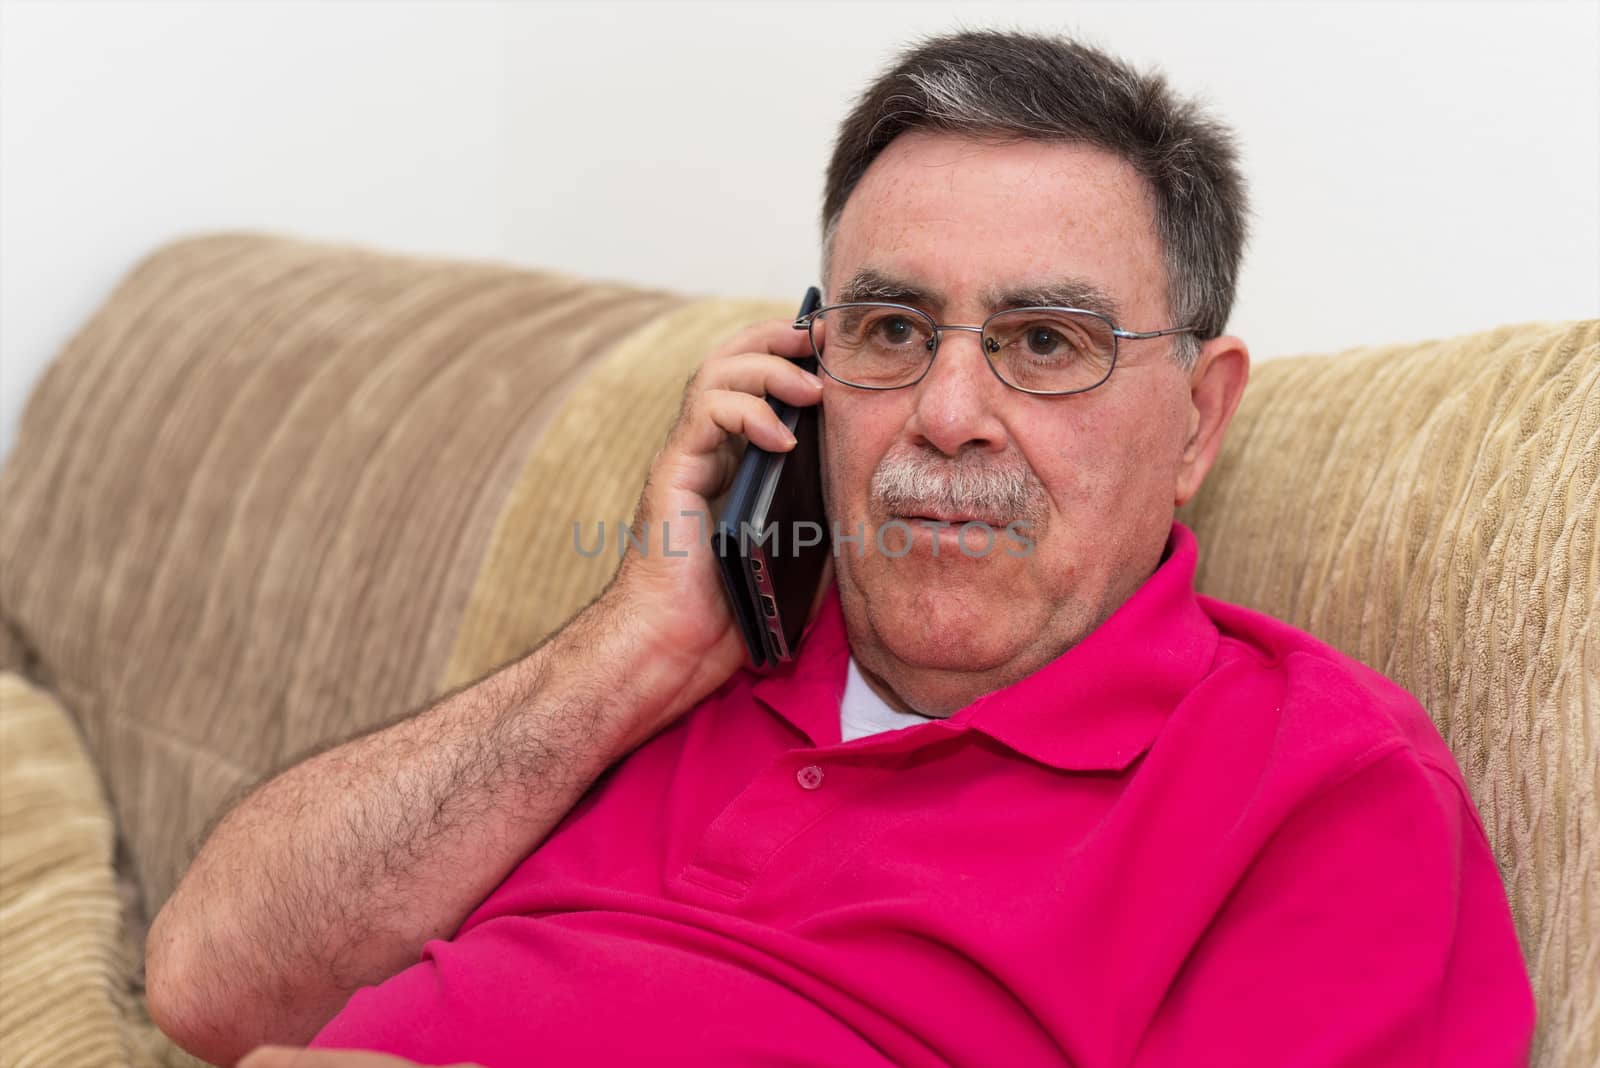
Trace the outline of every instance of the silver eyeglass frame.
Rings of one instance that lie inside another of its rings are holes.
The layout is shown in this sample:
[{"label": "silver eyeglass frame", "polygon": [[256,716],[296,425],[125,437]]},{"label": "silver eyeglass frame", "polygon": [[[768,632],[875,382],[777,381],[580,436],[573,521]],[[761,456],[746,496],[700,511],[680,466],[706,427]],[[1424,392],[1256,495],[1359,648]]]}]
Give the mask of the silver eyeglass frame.
[{"label": "silver eyeglass frame", "polygon": [[[1035,396],[1070,396],[1090,391],[1104,384],[1115,370],[1122,340],[1142,340],[1198,332],[1198,326],[1175,327],[1151,331],[1130,331],[1119,328],[1108,316],[1092,310],[1057,306],[1034,306],[1003,309],[987,317],[981,325],[939,324],[930,315],[912,306],[882,301],[855,301],[820,307],[794,320],[793,329],[806,331],[819,367],[832,378],[851,388],[880,391],[908,388],[921,382],[931,369],[945,331],[977,332],[988,365],[992,373],[1007,387]],[[1104,376],[1091,385],[1064,391],[1036,390],[1017,385],[1001,375],[993,360],[992,339],[985,337],[988,325],[995,317],[1024,312],[1063,312],[1093,317],[1105,323],[1113,338],[1111,358]],[[824,313],[850,307],[892,308],[910,313],[932,325],[931,350],[929,358],[921,373],[911,381],[891,386],[864,385],[841,378],[827,367],[812,330],[813,323]]]}]

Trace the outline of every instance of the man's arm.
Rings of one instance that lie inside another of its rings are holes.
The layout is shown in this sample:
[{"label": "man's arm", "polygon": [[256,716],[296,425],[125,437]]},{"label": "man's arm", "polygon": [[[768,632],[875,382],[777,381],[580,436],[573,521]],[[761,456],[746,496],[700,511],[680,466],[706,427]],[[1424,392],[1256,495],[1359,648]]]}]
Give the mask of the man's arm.
[{"label": "man's arm", "polygon": [[[147,993],[154,1022],[192,1053],[226,1066],[262,1043],[302,1044],[315,1035],[357,988],[382,981],[417,960],[426,940],[449,936],[519,861],[534,850],[604,769],[685,711],[737,669],[744,651],[705,543],[688,557],[630,555],[607,591],[540,649],[405,721],[315,756],[264,784],[221,820],[152,926],[147,946]],[[739,434],[779,452],[794,442],[760,395],[769,392],[797,405],[817,402],[821,384],[786,360],[810,350],[805,336],[776,321],[751,327],[708,358],[688,386],[679,418],[651,469],[636,518],[650,525],[708,508],[735,466],[730,435]]]},{"label": "man's arm", "polygon": [[628,742],[630,715],[662,700],[647,679],[632,678],[624,650],[608,648],[608,615],[599,603],[540,650],[405,722],[316,756],[267,783],[222,820],[151,929],[146,980],[155,1021],[191,1053],[226,1064],[263,1041],[304,1042],[330,1018],[356,988],[380,981],[414,962],[424,941],[451,935],[474,906],[545,836]]},{"label": "man's arm", "polygon": [[1403,748],[1380,757],[1290,817],[1269,842],[1184,965],[1133,1060],[1137,1068],[1176,1068],[1197,1063],[1353,1066],[1443,1065],[1503,1068],[1526,1064],[1535,1006],[1496,864],[1470,804],[1451,775]]}]

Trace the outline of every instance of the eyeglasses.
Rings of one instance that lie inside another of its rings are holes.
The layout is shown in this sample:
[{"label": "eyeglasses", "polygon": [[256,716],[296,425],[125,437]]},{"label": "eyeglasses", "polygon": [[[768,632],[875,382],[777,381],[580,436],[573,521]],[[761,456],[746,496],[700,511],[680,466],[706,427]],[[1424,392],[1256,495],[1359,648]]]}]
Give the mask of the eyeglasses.
[{"label": "eyeglasses", "polygon": [[[1197,331],[1193,326],[1142,332],[1121,330],[1106,316],[1089,310],[1054,307],[1006,309],[988,317],[981,326],[938,324],[925,313],[903,304],[856,302],[823,307],[795,319],[794,329],[807,331],[822,370],[841,383],[858,388],[880,390],[904,388],[918,383],[931,369],[943,331],[968,331],[980,334],[982,350],[991,369],[1002,382],[1027,394],[1068,395],[1088,391],[1106,382],[1116,364],[1119,340],[1142,340]],[[824,326],[823,343],[818,344],[818,323]]]}]

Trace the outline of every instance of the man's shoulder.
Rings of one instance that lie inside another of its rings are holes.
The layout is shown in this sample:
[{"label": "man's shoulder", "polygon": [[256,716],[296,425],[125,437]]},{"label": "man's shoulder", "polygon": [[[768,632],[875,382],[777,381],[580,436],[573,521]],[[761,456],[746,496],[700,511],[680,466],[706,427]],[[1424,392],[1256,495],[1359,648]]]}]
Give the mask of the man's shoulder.
[{"label": "man's shoulder", "polygon": [[1210,683],[1251,697],[1230,705],[1234,714],[1254,719],[1253,726],[1269,739],[1273,763],[1298,767],[1299,773],[1319,779],[1326,786],[1394,753],[1406,753],[1419,772],[1447,779],[1464,791],[1460,768],[1429,715],[1417,698],[1395,681],[1305,631],[1266,614],[1204,596],[1200,603],[1220,632],[1219,652]]}]

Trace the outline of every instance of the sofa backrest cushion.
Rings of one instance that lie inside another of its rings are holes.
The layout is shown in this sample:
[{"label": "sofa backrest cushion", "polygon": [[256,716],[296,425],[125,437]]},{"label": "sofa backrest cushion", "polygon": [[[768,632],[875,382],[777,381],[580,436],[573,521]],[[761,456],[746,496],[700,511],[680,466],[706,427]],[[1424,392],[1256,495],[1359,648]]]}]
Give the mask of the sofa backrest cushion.
[{"label": "sofa backrest cushion", "polygon": [[618,342],[686,301],[682,297],[485,264],[437,262],[237,233],[183,241],[157,251],[132,272],[50,366],[31,397],[0,483],[0,609],[7,637],[0,654],[55,693],[76,717],[105,782],[149,916],[166,900],[207,822],[241,790],[304,751],[410,712],[439,692],[467,606],[507,498],[569,392]]}]

